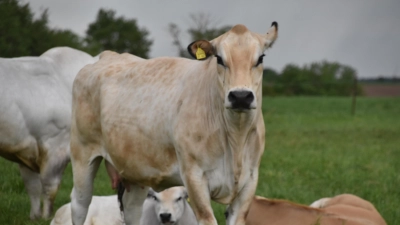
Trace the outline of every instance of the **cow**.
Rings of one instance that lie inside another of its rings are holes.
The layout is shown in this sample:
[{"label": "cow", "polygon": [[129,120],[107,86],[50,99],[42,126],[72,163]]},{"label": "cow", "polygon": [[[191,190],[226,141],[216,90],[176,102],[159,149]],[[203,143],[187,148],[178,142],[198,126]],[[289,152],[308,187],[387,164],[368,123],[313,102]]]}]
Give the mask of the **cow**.
[{"label": "cow", "polygon": [[[140,225],[162,225],[166,224],[171,225],[189,225],[197,223],[196,218],[190,206],[187,201],[187,193],[185,187],[179,186],[181,187],[173,187],[158,193],[151,189],[150,189],[147,197],[143,205],[142,215]],[[123,225],[123,221],[117,199],[117,195],[113,195],[111,196],[93,196],[84,225]],[[72,225],[71,214],[71,202],[58,209],[50,225]]]},{"label": "cow", "polygon": [[311,204],[312,207],[298,204],[284,200],[277,200],[267,199],[259,196],[255,196],[249,210],[246,219],[246,225],[285,225],[289,224],[304,225],[360,225],[386,225],[385,221],[379,213],[371,203],[357,196],[349,194],[342,194],[331,198],[323,198]]},{"label": "cow", "polygon": [[[69,144],[72,100],[72,84],[77,73],[86,64],[95,62],[96,59],[81,51],[66,47],[57,47],[49,50],[37,57],[0,58],[0,156],[19,164],[19,169],[31,202],[30,219],[36,219],[41,217],[48,218],[52,210],[52,205],[64,170],[70,158]],[[41,214],[41,200],[43,196],[43,209]]]},{"label": "cow", "polygon": [[188,52],[198,60],[172,57],[163,57],[146,60],[126,53],[120,54],[109,51],[101,53],[99,62],[86,66],[79,72],[74,82],[71,133],[71,158],[74,185],[71,195],[73,225],[83,225],[92,196],[93,181],[100,163],[104,158],[113,178],[123,180],[125,184],[129,184],[130,191],[124,193],[123,198],[126,213],[124,218],[127,225],[136,225],[140,223],[142,205],[150,187],[158,191],[174,186],[184,185],[188,192],[192,208],[200,225],[217,225],[212,209],[210,199],[222,204],[226,204],[231,215],[227,221],[227,225],[243,225],[250,204],[258,182],[258,170],[265,143],[265,127],[261,109],[262,97],[262,80],[264,51],[271,46],[277,38],[278,24],[273,22],[267,33],[263,35],[251,32],[243,25],[237,25],[225,33],[211,41],[203,40],[195,41],[188,46]]}]

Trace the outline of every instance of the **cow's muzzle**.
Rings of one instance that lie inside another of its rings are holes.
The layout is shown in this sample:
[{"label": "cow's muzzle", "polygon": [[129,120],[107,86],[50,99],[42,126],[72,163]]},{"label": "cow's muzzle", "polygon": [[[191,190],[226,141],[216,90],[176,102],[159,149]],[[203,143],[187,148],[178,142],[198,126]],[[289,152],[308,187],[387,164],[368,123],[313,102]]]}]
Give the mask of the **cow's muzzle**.
[{"label": "cow's muzzle", "polygon": [[234,91],[230,91],[228,95],[228,99],[231,104],[231,109],[236,110],[247,110],[251,109],[254,101],[254,95],[252,91],[242,90],[236,90]]}]

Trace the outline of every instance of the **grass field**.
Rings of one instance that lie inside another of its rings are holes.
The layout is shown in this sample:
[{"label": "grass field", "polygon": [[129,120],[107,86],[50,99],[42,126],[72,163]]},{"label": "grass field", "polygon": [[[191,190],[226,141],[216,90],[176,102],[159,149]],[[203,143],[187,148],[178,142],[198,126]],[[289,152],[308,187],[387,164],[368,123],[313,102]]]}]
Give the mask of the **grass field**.
[{"label": "grass field", "polygon": [[[263,105],[264,117],[267,131],[266,138],[266,147],[261,164],[259,182],[257,194],[271,198],[277,198],[288,199],[300,203],[309,204],[317,199],[342,193],[352,193],[372,202],[381,213],[389,225],[400,225],[400,98],[358,98],[355,117],[350,115],[350,108],[351,100],[347,98],[305,97],[278,98],[265,98]],[[29,222],[29,200],[18,172],[18,166],[0,158],[0,224],[15,225],[36,225],[49,224],[49,221]],[[66,171],[55,204],[56,209],[69,201],[69,196],[72,185],[71,166]],[[95,181],[95,195],[113,194],[103,165]],[[224,224],[222,206],[214,204],[216,216],[220,224]]]}]

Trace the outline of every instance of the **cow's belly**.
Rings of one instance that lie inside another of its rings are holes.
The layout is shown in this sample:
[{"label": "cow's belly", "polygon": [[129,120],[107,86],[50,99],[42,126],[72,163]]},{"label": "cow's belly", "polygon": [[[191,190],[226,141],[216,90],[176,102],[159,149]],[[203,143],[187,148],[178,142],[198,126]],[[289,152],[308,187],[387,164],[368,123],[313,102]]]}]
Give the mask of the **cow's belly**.
[{"label": "cow's belly", "polygon": [[135,126],[130,127],[122,126],[118,126],[118,128],[110,129],[104,136],[105,140],[104,152],[101,154],[112,163],[121,176],[129,182],[152,187],[155,189],[163,189],[172,186],[183,185],[179,170],[179,166],[176,155],[175,149],[172,144],[167,143],[161,136],[149,136],[149,134]]}]

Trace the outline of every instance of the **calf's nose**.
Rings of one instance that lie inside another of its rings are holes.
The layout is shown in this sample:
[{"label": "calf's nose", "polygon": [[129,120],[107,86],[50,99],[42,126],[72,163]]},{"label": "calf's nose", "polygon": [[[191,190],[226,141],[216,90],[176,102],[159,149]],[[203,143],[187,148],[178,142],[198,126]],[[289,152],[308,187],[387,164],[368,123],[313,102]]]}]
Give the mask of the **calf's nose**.
[{"label": "calf's nose", "polygon": [[238,90],[234,91],[230,91],[228,95],[228,99],[231,103],[232,105],[232,109],[250,109],[250,105],[252,104],[254,100],[254,96],[253,92],[244,90]]},{"label": "calf's nose", "polygon": [[171,218],[171,214],[169,213],[161,213],[160,216],[160,218],[163,224],[164,223],[169,222]]}]

